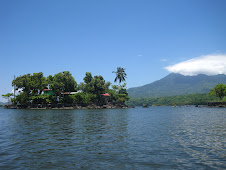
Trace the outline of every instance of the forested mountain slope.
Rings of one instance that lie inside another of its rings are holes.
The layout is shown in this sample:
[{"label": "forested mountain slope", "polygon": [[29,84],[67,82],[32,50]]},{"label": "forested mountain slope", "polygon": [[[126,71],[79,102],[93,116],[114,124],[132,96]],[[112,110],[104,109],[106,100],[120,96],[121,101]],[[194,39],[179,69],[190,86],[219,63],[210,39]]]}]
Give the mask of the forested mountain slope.
[{"label": "forested mountain slope", "polygon": [[153,97],[172,96],[190,94],[196,93],[200,93],[200,94],[209,92],[209,90],[218,84],[226,84],[226,75],[222,74],[217,75],[213,76],[209,76],[202,74],[195,76],[186,76],[179,74],[172,73],[167,76],[159,80],[149,84],[143,86],[131,88],[128,89],[129,96],[132,98],[141,97]]}]

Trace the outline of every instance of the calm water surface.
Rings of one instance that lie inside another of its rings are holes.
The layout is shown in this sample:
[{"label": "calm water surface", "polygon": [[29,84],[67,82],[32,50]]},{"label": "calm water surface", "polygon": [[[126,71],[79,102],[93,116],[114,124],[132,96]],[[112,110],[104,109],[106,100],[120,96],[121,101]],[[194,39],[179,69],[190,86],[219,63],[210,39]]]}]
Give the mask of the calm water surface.
[{"label": "calm water surface", "polygon": [[226,135],[226,108],[197,108],[192,107],[158,107],[126,109],[86,110],[13,110],[0,108],[0,169],[95,169],[200,169],[226,169],[226,143],[225,139]]}]

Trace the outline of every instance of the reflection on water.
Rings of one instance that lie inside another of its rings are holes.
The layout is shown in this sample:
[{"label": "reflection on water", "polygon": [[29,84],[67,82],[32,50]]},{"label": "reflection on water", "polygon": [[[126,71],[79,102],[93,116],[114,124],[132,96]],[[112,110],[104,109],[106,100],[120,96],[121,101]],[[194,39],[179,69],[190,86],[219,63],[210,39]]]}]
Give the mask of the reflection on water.
[{"label": "reflection on water", "polygon": [[225,135],[225,113],[226,109],[222,108],[215,109],[211,108],[179,107],[180,108],[166,107],[152,107],[145,109],[139,107],[134,109],[117,109],[95,110],[9,110],[0,108],[0,169],[26,169],[49,168],[53,169],[62,168],[70,168],[77,169],[81,168],[98,169],[148,169],[152,168],[175,169],[192,169],[225,168],[225,145],[224,141]]}]

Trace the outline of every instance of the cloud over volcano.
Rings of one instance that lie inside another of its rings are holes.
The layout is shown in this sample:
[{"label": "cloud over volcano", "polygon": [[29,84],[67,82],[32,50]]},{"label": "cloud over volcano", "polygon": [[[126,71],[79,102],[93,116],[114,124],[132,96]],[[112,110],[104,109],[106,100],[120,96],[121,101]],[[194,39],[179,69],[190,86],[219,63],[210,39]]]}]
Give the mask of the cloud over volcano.
[{"label": "cloud over volcano", "polygon": [[213,55],[208,55],[202,56],[195,58],[189,60],[165,67],[165,69],[169,71],[169,72],[178,73],[188,76],[194,76],[200,74],[213,75],[222,74],[226,74],[226,55],[224,54],[211,54]]}]

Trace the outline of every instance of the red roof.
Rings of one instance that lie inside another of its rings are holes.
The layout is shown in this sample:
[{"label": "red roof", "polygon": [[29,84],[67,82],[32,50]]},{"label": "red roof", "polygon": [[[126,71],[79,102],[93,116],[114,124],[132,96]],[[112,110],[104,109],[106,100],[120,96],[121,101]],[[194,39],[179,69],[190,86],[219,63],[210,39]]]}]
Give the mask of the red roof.
[{"label": "red roof", "polygon": [[50,89],[43,89],[43,91],[50,91]]},{"label": "red roof", "polygon": [[100,95],[104,96],[109,96],[107,97],[111,96],[107,93],[103,94]]}]

